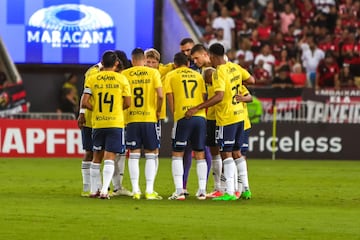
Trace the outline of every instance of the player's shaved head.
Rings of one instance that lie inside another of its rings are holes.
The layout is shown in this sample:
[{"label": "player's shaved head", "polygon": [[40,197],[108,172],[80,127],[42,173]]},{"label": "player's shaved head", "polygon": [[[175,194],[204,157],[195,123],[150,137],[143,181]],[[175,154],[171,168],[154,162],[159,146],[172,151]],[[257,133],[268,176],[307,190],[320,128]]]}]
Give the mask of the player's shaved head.
[{"label": "player's shaved head", "polygon": [[211,45],[209,49],[210,54],[212,54],[216,56],[222,56],[220,57],[224,56],[225,52],[225,50],[222,44],[218,43],[215,43]]},{"label": "player's shaved head", "polygon": [[196,44],[196,46],[195,44],[191,50],[191,55],[197,52],[201,52],[203,51],[207,52],[207,48],[202,44]]},{"label": "player's shaved head", "polygon": [[183,52],[179,52],[174,55],[174,64],[179,67],[179,66],[183,66],[183,65],[187,66],[188,64],[188,58]]},{"label": "player's shaved head", "polygon": [[104,67],[105,68],[109,68],[113,67],[116,63],[117,62],[119,62],[119,60],[115,52],[113,51],[105,51],[102,56],[102,64]]},{"label": "player's shaved head", "polygon": [[138,60],[136,61],[143,60],[145,57],[144,50],[140,48],[136,48],[132,51],[131,56],[132,54],[132,60]]},{"label": "player's shaved head", "polygon": [[194,44],[194,42],[192,38],[184,38],[180,41],[180,45],[182,46],[188,43],[190,43]]}]

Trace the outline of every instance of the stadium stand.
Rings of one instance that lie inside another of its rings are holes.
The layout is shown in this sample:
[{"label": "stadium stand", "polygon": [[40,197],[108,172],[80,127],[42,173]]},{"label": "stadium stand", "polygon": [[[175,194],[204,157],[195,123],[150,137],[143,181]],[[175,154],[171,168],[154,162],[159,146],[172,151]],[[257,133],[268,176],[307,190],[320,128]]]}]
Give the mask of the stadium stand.
[{"label": "stadium stand", "polygon": [[[188,11],[202,34],[201,41],[206,45],[215,38],[216,30],[213,26],[214,19],[221,15],[221,9],[225,6],[234,22],[235,41],[232,48],[229,52],[239,52],[250,51],[254,57],[252,61],[244,66],[251,72],[260,67],[254,61],[261,52],[264,45],[269,43],[270,49],[270,54],[274,56],[276,62],[272,67],[270,75],[277,76],[276,65],[289,65],[288,73],[296,86],[303,86],[320,88],[325,87],[334,87],[339,89],[348,88],[360,89],[360,0],[295,0],[291,1],[283,0],[256,0],[252,1],[224,0],[205,1],[201,0],[178,0]],[[292,66],[299,64],[303,69],[301,73],[306,74],[306,83],[303,76]],[[238,53],[234,61],[242,65],[244,55]],[[305,52],[310,49],[313,53],[317,52],[315,58],[307,58]],[[248,48],[244,48],[244,39],[249,40],[251,44]],[[336,60],[330,64],[326,57],[331,55]],[[281,58],[283,50],[287,52],[285,58]],[[337,74],[339,79],[335,81],[333,70]],[[319,79],[317,75],[326,76]]]}]

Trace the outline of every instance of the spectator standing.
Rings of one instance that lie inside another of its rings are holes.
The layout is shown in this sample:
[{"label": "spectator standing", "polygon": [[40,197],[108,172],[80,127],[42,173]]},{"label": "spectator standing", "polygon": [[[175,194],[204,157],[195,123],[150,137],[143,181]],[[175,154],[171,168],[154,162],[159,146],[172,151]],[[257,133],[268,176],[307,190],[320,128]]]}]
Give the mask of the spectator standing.
[{"label": "spectator standing", "polygon": [[346,63],[345,63],[341,69],[339,74],[339,78],[340,88],[351,88],[355,87],[354,81],[354,77],[350,71],[350,65]]},{"label": "spectator standing", "polygon": [[224,38],[224,29],[222,28],[217,28],[215,32],[215,38],[211,39],[209,42],[209,48],[212,44],[217,43],[218,43],[222,44],[226,52],[231,49],[231,46],[229,41],[225,39]]},{"label": "spectator standing", "polygon": [[302,55],[301,57],[304,68],[305,67],[308,79],[308,86],[313,86],[315,81],[316,70],[319,63],[325,56],[324,52],[320,49],[318,48],[314,38],[313,36],[308,36],[306,39],[307,43],[302,43],[301,42],[300,47],[302,51]]},{"label": "spectator standing", "polygon": [[59,113],[72,113],[76,116],[78,113],[78,102],[77,104],[75,100],[76,98],[76,92],[71,88],[65,88],[63,89],[62,90],[61,97],[59,107],[57,111]]},{"label": "spectator standing", "polygon": [[338,65],[335,60],[333,55],[331,52],[327,52],[324,59],[320,62],[318,66],[316,71],[316,75],[315,88],[317,89],[326,87],[335,88],[333,87],[338,88],[340,87],[339,78],[339,69]]},{"label": "spectator standing", "polygon": [[295,14],[293,12],[289,3],[285,4],[284,12],[281,12],[280,14],[281,32],[285,34],[286,33],[288,32],[288,26],[293,23],[293,22],[295,19]]},{"label": "spectator standing", "polygon": [[252,51],[251,50],[251,43],[249,39],[245,38],[244,39],[240,39],[239,44],[240,48],[236,53],[237,58],[239,58],[241,56],[245,57],[244,58],[244,65],[240,65],[244,68],[248,70],[251,66],[252,67],[254,59],[254,55]]},{"label": "spectator standing", "polygon": [[254,69],[254,76],[256,80],[256,85],[259,86],[267,86],[270,84],[271,80],[269,72],[264,68],[264,62],[263,60],[259,60]]},{"label": "spectator standing", "polygon": [[290,70],[294,63],[293,59],[289,58],[288,53],[286,49],[283,49],[280,54],[280,58],[276,59],[275,62],[275,68],[274,66],[275,71],[275,75],[276,75],[281,71],[279,70],[285,67],[289,70],[289,74],[290,72]]},{"label": "spectator standing", "polygon": [[264,64],[264,69],[268,71],[271,78],[273,75],[275,61],[275,57],[272,55],[271,50],[269,44],[265,44],[262,48],[262,49],[261,53],[256,56],[254,63],[257,64],[262,60]]},{"label": "spectator standing", "polygon": [[267,43],[269,43],[272,32],[272,27],[269,23],[268,19],[263,16],[259,19],[260,24],[258,25],[257,29],[259,40],[260,40],[262,44]]},{"label": "spectator standing", "polygon": [[221,10],[221,16],[215,18],[212,24],[213,29],[223,28],[224,32],[224,39],[229,42],[231,47],[234,47],[235,43],[235,23],[233,19],[234,18],[229,17],[228,9],[226,7],[222,7]]},{"label": "spectator standing", "polygon": [[58,114],[59,113],[72,113],[76,115],[78,114],[79,101],[79,97],[77,87],[76,85],[78,81],[78,77],[74,74],[73,75],[72,73],[68,75],[66,80],[62,87],[61,91],[60,92],[59,105],[57,109]]}]

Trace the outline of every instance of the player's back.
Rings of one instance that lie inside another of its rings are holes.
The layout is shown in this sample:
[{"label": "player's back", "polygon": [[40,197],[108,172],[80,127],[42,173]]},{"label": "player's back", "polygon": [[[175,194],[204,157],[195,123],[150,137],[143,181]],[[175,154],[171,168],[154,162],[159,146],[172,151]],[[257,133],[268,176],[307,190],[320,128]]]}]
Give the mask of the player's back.
[{"label": "player's back", "polygon": [[[197,72],[187,67],[180,67],[168,73],[166,79],[166,93],[173,93],[174,99],[174,120],[176,121],[184,117],[187,110],[202,103],[204,100],[203,98],[206,93],[205,83],[201,75]],[[193,116],[198,116],[205,117],[205,109],[203,109],[199,111]]]},{"label": "player's back", "polygon": [[228,62],[217,67],[217,68],[213,75],[213,81],[214,91],[223,91],[224,93],[223,100],[219,103],[215,105],[215,110],[217,125],[220,126],[224,126],[228,125],[244,120],[244,112],[243,105],[236,101],[235,95],[239,94],[242,86],[242,82],[250,77],[250,74],[244,69],[238,65],[230,62]]},{"label": "player's back", "polygon": [[124,128],[123,103],[123,96],[130,96],[130,87],[128,82],[126,78],[122,75],[116,72],[110,71],[100,71],[99,73],[91,75],[88,80],[85,84],[85,87],[91,89],[91,93],[94,100],[92,116],[92,127],[95,128]]},{"label": "player's back", "polygon": [[161,79],[159,71],[156,69],[144,66],[134,66],[121,72],[128,80],[131,87],[131,91],[132,95],[131,100],[131,105],[127,111],[127,118],[126,116],[127,123],[136,122],[157,122],[156,112],[157,104],[157,99],[156,97],[157,93],[156,89],[162,87]]}]

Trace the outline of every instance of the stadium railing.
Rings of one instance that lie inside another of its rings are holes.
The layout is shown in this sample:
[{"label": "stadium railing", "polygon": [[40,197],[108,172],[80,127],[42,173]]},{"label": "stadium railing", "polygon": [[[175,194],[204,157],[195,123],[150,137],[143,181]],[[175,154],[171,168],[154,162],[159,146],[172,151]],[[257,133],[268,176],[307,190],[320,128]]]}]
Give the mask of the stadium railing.
[{"label": "stadium railing", "polygon": [[5,116],[0,118],[13,119],[28,119],[47,120],[75,120],[76,118],[76,116],[74,114],[70,113],[39,113],[30,112],[26,113],[18,113]]}]

